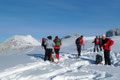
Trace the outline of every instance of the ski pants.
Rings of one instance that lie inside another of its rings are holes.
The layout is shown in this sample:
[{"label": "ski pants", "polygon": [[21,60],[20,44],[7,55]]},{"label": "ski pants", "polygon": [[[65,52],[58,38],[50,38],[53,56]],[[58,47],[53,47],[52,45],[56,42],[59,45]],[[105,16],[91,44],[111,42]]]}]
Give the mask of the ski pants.
[{"label": "ski pants", "polygon": [[51,57],[52,49],[46,49],[46,51],[44,61],[48,60],[51,61]]},{"label": "ski pants", "polygon": [[54,49],[56,54],[56,57],[59,61],[59,53],[60,49]]},{"label": "ski pants", "polygon": [[95,44],[94,47],[94,52],[96,52],[96,49],[98,53],[99,51],[99,44]]},{"label": "ski pants", "polygon": [[100,43],[99,46],[100,51],[102,51],[102,47]]},{"label": "ski pants", "polygon": [[110,50],[104,50],[104,53],[105,65],[111,65],[110,52]]},{"label": "ski pants", "polygon": [[78,56],[81,56],[81,45],[77,45]]}]

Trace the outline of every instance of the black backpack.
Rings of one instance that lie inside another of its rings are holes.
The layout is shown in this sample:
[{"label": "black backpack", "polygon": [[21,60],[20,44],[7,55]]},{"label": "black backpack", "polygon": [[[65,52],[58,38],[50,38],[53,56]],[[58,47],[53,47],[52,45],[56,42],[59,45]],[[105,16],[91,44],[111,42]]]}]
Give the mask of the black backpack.
[{"label": "black backpack", "polygon": [[79,38],[81,37],[77,38],[76,43],[76,45],[80,45],[80,42],[81,38]]},{"label": "black backpack", "polygon": [[95,64],[100,64],[102,61],[102,56],[98,54],[97,53],[96,58]]}]

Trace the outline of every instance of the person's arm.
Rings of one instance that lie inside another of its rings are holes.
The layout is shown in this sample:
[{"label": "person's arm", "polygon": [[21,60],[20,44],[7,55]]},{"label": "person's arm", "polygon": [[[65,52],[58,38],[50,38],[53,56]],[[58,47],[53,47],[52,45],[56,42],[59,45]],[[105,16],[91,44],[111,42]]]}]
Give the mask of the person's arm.
[{"label": "person's arm", "polygon": [[114,41],[110,39],[109,41],[110,41],[109,45],[107,46],[111,47],[114,43]]},{"label": "person's arm", "polygon": [[95,43],[95,38],[94,41],[91,43]]},{"label": "person's arm", "polygon": [[101,47],[104,47],[103,41],[101,39],[101,45],[100,43]]},{"label": "person's arm", "polygon": [[52,46],[55,47],[55,43],[53,41]]},{"label": "person's arm", "polygon": [[55,39],[53,41],[55,44]]},{"label": "person's arm", "polygon": [[62,42],[60,38],[60,47],[62,44]]},{"label": "person's arm", "polygon": [[77,38],[75,41],[75,44],[77,44]]},{"label": "person's arm", "polygon": [[44,43],[44,45],[48,44],[46,43],[47,41],[47,39]]}]

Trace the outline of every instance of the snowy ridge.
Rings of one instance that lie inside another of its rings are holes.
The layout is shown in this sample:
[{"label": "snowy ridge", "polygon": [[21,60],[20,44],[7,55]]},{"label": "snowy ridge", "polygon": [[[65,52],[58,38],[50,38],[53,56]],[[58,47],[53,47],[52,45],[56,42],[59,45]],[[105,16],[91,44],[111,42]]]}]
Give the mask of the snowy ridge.
[{"label": "snowy ridge", "polygon": [[42,44],[36,40],[30,35],[25,36],[21,36],[15,35],[17,36],[12,36],[14,37],[10,38],[0,45],[0,52],[7,52],[13,50],[17,50],[22,49],[23,50],[30,47],[35,46],[39,46]]}]

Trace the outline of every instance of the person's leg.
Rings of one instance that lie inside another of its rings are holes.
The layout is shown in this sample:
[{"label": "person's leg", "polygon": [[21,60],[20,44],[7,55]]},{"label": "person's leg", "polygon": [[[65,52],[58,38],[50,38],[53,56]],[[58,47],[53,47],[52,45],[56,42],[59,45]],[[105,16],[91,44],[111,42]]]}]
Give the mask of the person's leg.
[{"label": "person's leg", "polygon": [[100,44],[99,45],[100,51],[102,51],[102,48]]},{"label": "person's leg", "polygon": [[47,49],[46,48],[45,55],[44,61],[48,60],[48,54],[49,50]]},{"label": "person's leg", "polygon": [[46,50],[46,46],[44,44],[43,48],[44,46],[44,50]]},{"label": "person's leg", "polygon": [[94,53],[96,50],[96,45],[94,43]]},{"label": "person's leg", "polygon": [[111,65],[110,53],[109,49],[108,51],[107,49],[107,59],[108,65]]},{"label": "person's leg", "polygon": [[46,61],[47,57],[46,51],[45,54],[44,61]]},{"label": "person's leg", "polygon": [[54,49],[56,56],[57,59],[57,49]]},{"label": "person's leg", "polygon": [[80,55],[78,56],[81,56],[81,44],[80,47],[80,53],[79,51]]},{"label": "person's leg", "polygon": [[54,62],[53,55],[52,53],[51,56],[51,61]]},{"label": "person's leg", "polygon": [[56,48],[55,50],[54,48],[55,54],[57,54]]},{"label": "person's leg", "polygon": [[59,49],[55,49],[56,53],[56,57],[59,61]]},{"label": "person's leg", "polygon": [[46,50],[46,46],[44,46],[45,54],[44,62],[45,60],[46,62],[47,55]]},{"label": "person's leg", "polygon": [[49,61],[51,61],[51,57],[52,49],[49,49],[48,58]]},{"label": "person's leg", "polygon": [[107,65],[108,64],[107,59],[107,54],[106,56],[107,52],[108,51],[104,50],[104,55],[105,65]]},{"label": "person's leg", "polygon": [[59,59],[59,53],[60,49],[58,49],[58,61]]},{"label": "person's leg", "polygon": [[80,46],[76,45],[77,49],[77,54],[78,52],[77,57],[79,53],[79,47]]},{"label": "person's leg", "polygon": [[56,57],[58,61],[59,59],[59,54],[56,54]]},{"label": "person's leg", "polygon": [[99,45],[97,43],[96,48],[97,46],[97,52],[99,52]]},{"label": "person's leg", "polygon": [[81,48],[77,47],[78,57],[80,56],[80,49]]}]

